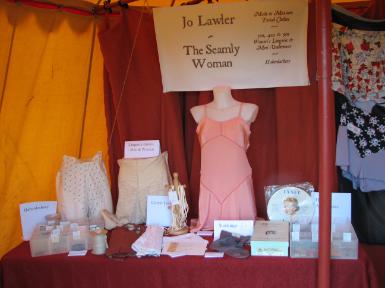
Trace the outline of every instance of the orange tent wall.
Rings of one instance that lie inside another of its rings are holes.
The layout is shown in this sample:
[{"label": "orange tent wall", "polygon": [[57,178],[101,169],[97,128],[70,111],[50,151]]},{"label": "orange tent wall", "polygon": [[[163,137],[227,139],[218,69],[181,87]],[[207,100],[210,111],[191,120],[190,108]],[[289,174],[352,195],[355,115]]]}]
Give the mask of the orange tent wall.
[{"label": "orange tent wall", "polygon": [[10,249],[22,241],[21,227],[19,217],[19,203],[33,201],[56,200],[55,178],[64,154],[85,158],[100,150],[107,158],[107,136],[104,110],[103,91],[103,61],[97,38],[97,23],[100,18],[78,16],[58,11],[44,10],[26,7],[0,0],[0,185],[0,257]]}]

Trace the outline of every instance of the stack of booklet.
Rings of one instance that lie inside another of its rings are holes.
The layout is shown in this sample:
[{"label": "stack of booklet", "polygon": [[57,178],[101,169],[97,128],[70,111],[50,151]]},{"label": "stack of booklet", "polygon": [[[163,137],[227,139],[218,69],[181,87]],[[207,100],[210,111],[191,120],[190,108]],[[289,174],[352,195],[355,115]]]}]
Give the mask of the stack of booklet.
[{"label": "stack of booklet", "polygon": [[185,255],[194,256],[203,256],[207,248],[208,241],[197,235],[193,233],[186,234],[172,237],[163,237],[163,242],[162,255],[168,255],[172,257],[187,256]]}]

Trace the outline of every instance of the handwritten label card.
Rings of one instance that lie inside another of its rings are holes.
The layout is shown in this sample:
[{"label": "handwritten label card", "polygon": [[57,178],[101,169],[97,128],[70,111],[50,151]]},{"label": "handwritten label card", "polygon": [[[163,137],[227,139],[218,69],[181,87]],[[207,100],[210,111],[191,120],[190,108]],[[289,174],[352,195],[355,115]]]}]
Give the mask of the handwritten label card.
[{"label": "handwritten label card", "polygon": [[37,202],[23,203],[19,205],[20,211],[21,224],[22,226],[23,240],[29,241],[32,236],[33,231],[36,225],[41,224],[46,222],[45,216],[56,213],[57,205],[57,201],[46,201],[42,202]]},{"label": "handwritten label card", "polygon": [[241,236],[251,236],[253,235],[254,225],[254,221],[252,220],[214,220],[214,240],[216,240],[220,238],[220,234],[222,230]]},{"label": "handwritten label card", "polygon": [[[332,222],[337,223],[342,223],[349,222],[350,224],[351,218],[351,193],[337,193],[333,192],[332,195],[332,205],[331,209],[332,215]],[[314,213],[313,222],[318,222],[319,214],[319,192],[313,192],[312,195],[314,205],[315,209]]]},{"label": "handwritten label card", "polygon": [[147,214],[146,225],[158,225],[162,226],[167,227],[171,226],[172,221],[171,208],[171,204],[170,200],[168,196],[162,196],[148,195],[147,198]]},{"label": "handwritten label card", "polygon": [[160,153],[160,144],[159,140],[144,140],[142,141],[125,141],[124,158],[144,158],[155,157],[159,155]]}]

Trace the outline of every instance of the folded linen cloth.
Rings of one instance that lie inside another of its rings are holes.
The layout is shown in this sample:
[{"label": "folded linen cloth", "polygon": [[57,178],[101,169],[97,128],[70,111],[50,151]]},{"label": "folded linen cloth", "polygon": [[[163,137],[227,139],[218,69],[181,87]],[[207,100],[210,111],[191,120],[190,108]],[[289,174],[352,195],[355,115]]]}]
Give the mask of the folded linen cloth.
[{"label": "folded linen cloth", "polygon": [[156,225],[149,225],[143,235],[136,240],[132,245],[132,249],[137,252],[137,257],[148,256],[160,256],[161,252],[163,235],[164,231],[163,227]]}]

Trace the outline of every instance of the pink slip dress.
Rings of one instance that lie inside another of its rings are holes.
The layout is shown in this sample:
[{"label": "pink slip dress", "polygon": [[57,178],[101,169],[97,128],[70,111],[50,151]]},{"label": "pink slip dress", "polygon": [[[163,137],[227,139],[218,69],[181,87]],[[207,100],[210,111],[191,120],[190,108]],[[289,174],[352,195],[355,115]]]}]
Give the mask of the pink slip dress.
[{"label": "pink slip dress", "polygon": [[192,231],[205,230],[213,230],[214,224],[214,220],[255,220],[257,215],[256,210],[252,178],[252,170],[247,158],[246,151],[249,145],[250,127],[248,123],[241,117],[242,105],[241,103],[237,117],[222,121],[215,120],[207,117],[207,107],[205,106],[204,115],[197,128],[197,132],[201,148],[201,169],[199,203],[199,217],[197,225]]}]

